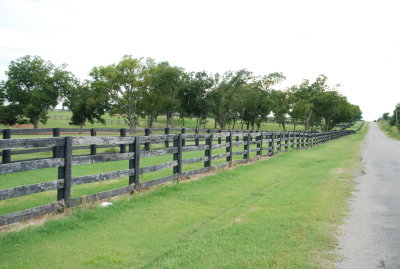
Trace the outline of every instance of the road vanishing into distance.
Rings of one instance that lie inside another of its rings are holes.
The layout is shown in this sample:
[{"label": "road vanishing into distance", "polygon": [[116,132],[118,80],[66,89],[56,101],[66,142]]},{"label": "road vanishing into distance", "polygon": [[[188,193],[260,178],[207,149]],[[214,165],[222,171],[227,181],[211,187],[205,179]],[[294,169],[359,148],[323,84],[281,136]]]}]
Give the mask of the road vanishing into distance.
[{"label": "road vanishing into distance", "polygon": [[355,181],[355,190],[351,201],[349,217],[341,228],[343,229],[343,234],[340,240],[339,249],[339,253],[342,257],[341,261],[337,263],[337,268],[354,269],[381,268],[390,269],[400,268],[400,142],[387,137],[379,128],[376,123],[370,123],[370,128],[363,145],[362,154],[362,171]]}]

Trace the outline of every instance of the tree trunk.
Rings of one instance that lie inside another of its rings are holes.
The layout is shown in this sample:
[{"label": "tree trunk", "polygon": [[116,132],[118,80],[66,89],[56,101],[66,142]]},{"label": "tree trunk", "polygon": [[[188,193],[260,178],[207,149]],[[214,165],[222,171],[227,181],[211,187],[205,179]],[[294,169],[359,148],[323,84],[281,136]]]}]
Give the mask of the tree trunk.
[{"label": "tree trunk", "polygon": [[166,126],[167,125],[166,127],[168,128],[172,128],[171,119],[172,116],[171,113],[167,112],[166,114],[167,120]]},{"label": "tree trunk", "polygon": [[32,119],[31,120],[31,121],[33,125],[34,129],[38,129],[38,119],[34,119],[36,118]]},{"label": "tree trunk", "polygon": [[136,126],[135,123],[134,119],[131,119],[129,123],[129,128],[131,129],[135,129]]},{"label": "tree trunk", "polygon": [[283,122],[281,123],[284,131],[286,132],[285,122]]}]

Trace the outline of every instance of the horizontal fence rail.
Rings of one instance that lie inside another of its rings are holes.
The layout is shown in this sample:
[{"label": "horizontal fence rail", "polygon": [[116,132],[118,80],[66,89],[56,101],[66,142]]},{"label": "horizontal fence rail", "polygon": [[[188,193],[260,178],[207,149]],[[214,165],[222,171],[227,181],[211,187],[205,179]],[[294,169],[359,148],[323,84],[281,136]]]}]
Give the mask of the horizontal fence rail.
[{"label": "horizontal fence rail", "polygon": [[[143,130],[146,135],[137,135],[138,130],[118,129],[113,130],[120,136],[96,136],[100,129],[80,129],[79,132],[89,132],[90,136],[60,137],[62,131],[69,133],[75,133],[77,129],[46,129],[28,130],[29,133],[49,132],[55,137],[41,138],[30,138],[12,139],[10,134],[24,134],[25,131],[8,129],[2,130],[4,139],[0,139],[0,149],[2,153],[2,164],[0,164],[0,175],[47,168],[54,168],[58,171],[51,181],[37,183],[4,189],[0,189],[0,200],[5,200],[53,190],[57,191],[56,201],[48,204],[0,216],[0,226],[29,219],[50,213],[61,212],[66,208],[130,193],[185,177],[240,163],[247,162],[262,157],[271,156],[277,153],[292,150],[309,148],[317,145],[356,132],[345,130],[321,133],[291,132],[237,131],[215,131],[208,129],[155,128],[147,130]],[[73,186],[121,178],[128,178],[127,186],[79,197],[71,197],[71,190]],[[72,171],[74,166],[114,161],[127,161],[127,169],[82,176],[72,177]],[[28,159],[17,161],[11,161],[11,155],[18,154],[30,154],[44,151],[51,151],[51,156],[46,158]],[[140,163],[142,158],[154,157],[166,155],[172,156],[170,161],[145,167]],[[141,175],[169,168],[173,174],[164,177],[146,181],[141,181]],[[202,151],[202,157],[188,158],[183,158],[183,152]],[[185,171],[184,166],[193,163],[201,163],[202,168]],[[116,152],[99,152],[104,147],[113,147]],[[83,155],[75,153],[85,148],[91,152]],[[151,134],[156,132],[161,132],[161,134]]]}]

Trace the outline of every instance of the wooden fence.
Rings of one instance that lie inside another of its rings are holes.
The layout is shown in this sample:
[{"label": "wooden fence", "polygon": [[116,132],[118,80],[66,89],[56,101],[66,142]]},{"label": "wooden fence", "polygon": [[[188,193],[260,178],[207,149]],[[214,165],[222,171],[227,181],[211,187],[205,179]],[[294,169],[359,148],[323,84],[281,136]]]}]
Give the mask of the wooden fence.
[{"label": "wooden fence", "polygon": [[[58,172],[55,180],[10,188],[0,190],[0,200],[4,200],[57,189],[57,195],[54,202],[40,206],[0,216],[0,226],[56,212],[63,212],[65,208],[77,206],[87,202],[91,202],[129,193],[192,175],[205,172],[238,163],[247,162],[262,156],[271,156],[279,152],[312,147],[330,140],[354,133],[354,131],[338,131],[322,133],[288,132],[254,132],[218,131],[193,129],[170,129],[158,128],[142,130],[145,135],[136,135],[140,130],[112,129],[83,129],[77,131],[86,132],[91,136],[72,136],[61,137],[62,132],[71,134],[73,129],[57,129],[17,130],[1,129],[4,139],[0,140],[0,149],[2,153],[2,164],[0,164],[0,175],[46,168],[56,167]],[[127,186],[94,194],[71,198],[71,186],[103,181],[122,177],[129,177]],[[81,165],[126,160],[128,169],[91,175],[72,177],[73,166]],[[139,175],[160,170],[163,169],[172,169],[172,175],[148,181],[141,182]],[[12,161],[11,156],[15,154],[28,154],[47,151],[52,151],[52,157]],[[171,161],[145,167],[141,165],[141,158],[164,155],[171,155]],[[11,139],[12,134],[41,133],[50,133],[55,137]],[[192,151],[202,151],[201,157],[184,159],[182,153]],[[182,167],[188,164],[203,162],[202,168],[188,171],[184,171]],[[108,153],[98,153],[97,148],[112,147],[117,148],[116,152]],[[99,132],[118,132],[120,136],[95,136]],[[78,155],[73,152],[82,149],[90,149],[90,154],[84,155]],[[216,149],[222,149],[224,153],[212,154]],[[216,159],[223,159],[222,163],[214,164]],[[235,155],[243,156],[239,159],[233,160]],[[150,134],[153,132],[164,132],[164,134]]]}]

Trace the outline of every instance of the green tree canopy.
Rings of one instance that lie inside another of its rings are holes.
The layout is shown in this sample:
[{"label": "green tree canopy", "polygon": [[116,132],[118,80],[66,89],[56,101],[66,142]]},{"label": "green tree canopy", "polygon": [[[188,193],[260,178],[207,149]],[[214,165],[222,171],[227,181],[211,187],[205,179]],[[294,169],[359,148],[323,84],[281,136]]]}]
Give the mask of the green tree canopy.
[{"label": "green tree canopy", "polygon": [[70,90],[65,99],[64,105],[69,108],[72,113],[70,124],[73,125],[78,125],[82,128],[88,120],[92,124],[96,121],[105,124],[105,121],[102,117],[108,109],[109,105],[107,88],[97,86],[93,87],[89,81],[87,81],[83,84],[78,84]]},{"label": "green tree canopy", "polygon": [[92,87],[96,90],[103,91],[104,87],[108,90],[108,95],[110,102],[110,115],[117,115],[122,117],[130,128],[135,128],[139,102],[142,98],[143,94],[142,90],[143,88],[143,68],[142,59],[136,59],[129,55],[125,55],[118,64],[113,64],[105,66],[94,67],[89,75],[93,78]]},{"label": "green tree canopy", "polygon": [[57,67],[49,61],[45,61],[41,57],[28,55],[11,62],[6,72],[7,80],[1,83],[2,100],[7,99],[8,105],[0,107],[0,120],[3,124],[26,123],[30,123],[34,125],[34,129],[38,127],[39,122],[43,124],[47,123],[47,116],[49,109],[54,108],[57,104],[61,97],[72,88],[76,80],[71,73],[65,70],[65,65]]}]

